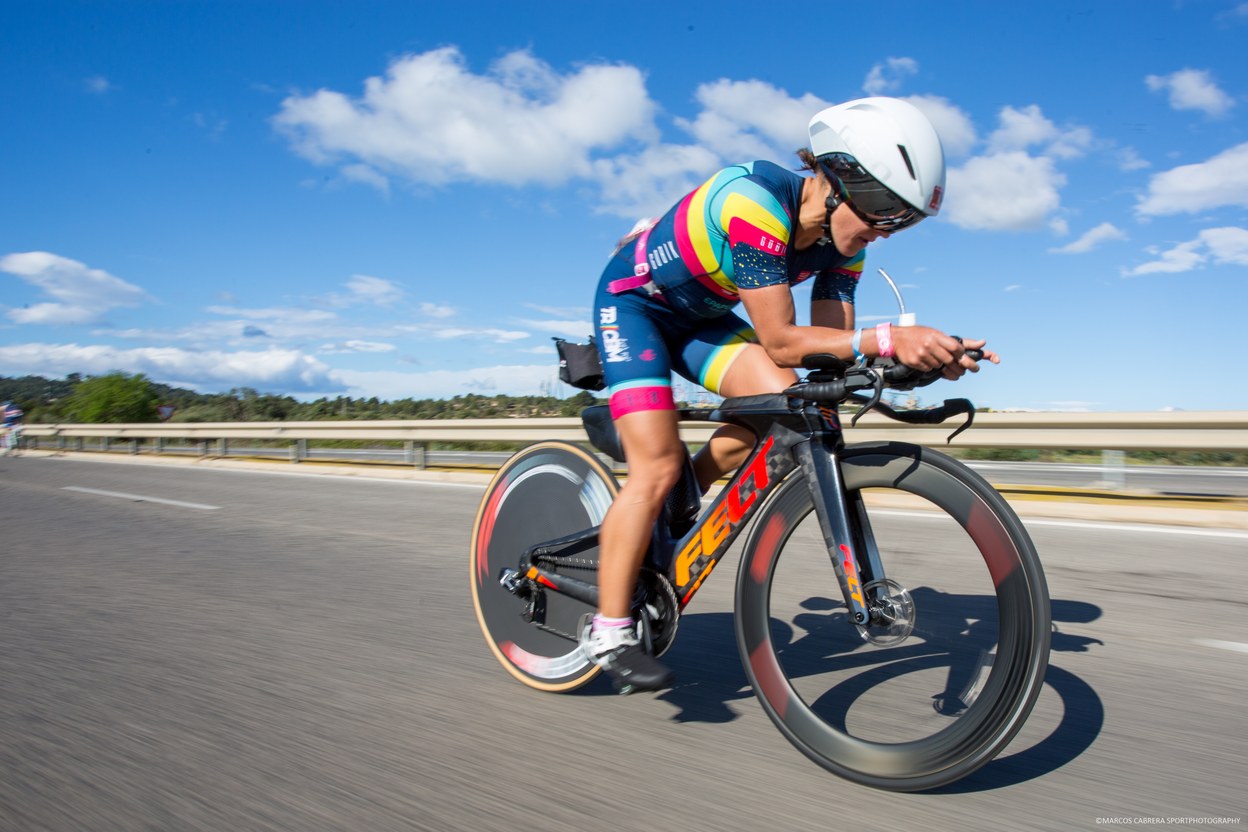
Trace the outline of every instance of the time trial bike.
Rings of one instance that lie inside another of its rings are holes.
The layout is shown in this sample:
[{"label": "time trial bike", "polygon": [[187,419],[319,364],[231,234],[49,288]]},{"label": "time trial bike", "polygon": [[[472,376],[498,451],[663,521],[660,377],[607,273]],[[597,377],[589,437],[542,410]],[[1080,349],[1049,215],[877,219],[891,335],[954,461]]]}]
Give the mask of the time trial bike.
[{"label": "time trial bike", "polygon": [[[811,356],[806,380],[778,394],[725,399],[716,409],[681,409],[681,419],[744,425],[758,440],[749,457],[705,509],[689,459],[655,527],[632,606],[644,647],[659,656],[673,644],[682,612],[743,530],[751,528],[742,549],[735,590],[735,635],[746,676],[765,712],[789,741],[818,764],[857,783],[898,791],[926,790],[952,782],[985,765],[1013,739],[1037,700],[1047,669],[1051,621],[1046,580],[1032,541],[1012,509],[990,484],[959,461],[927,447],[894,441],[846,444],[838,405],[855,401],[904,423],[936,424],[961,414],[969,427],[975,408],[964,398],[923,410],[900,410],[880,401],[884,388],[910,389],[938,378],[894,363],[849,367],[834,356]],[[470,547],[471,590],[479,623],[492,653],[510,674],[533,689],[569,692],[593,680],[600,670],[578,646],[578,622],[597,607],[598,528],[619,487],[615,474],[594,454],[577,444],[546,440],[522,450],[504,464],[488,487],[476,516]],[[606,406],[585,409],[582,419],[594,447],[620,462],[624,456]]]}]

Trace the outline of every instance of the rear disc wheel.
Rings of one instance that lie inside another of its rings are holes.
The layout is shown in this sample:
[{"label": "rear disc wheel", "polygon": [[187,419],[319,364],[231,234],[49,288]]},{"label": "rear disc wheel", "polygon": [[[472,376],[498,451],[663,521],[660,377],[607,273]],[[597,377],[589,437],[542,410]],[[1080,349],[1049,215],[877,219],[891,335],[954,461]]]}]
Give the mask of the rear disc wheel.
[{"label": "rear disc wheel", "polygon": [[[477,513],[470,543],[470,586],[477,618],[492,653],[511,675],[528,686],[544,691],[567,692],[585,685],[599,673],[601,669],[585,656],[576,641],[578,619],[593,608],[568,596],[531,586],[517,593],[504,587],[501,578],[510,571],[513,577],[523,553],[534,545],[599,526],[620,487],[613,475],[596,456],[576,444],[552,441],[535,444],[517,453],[499,470],[487,489]],[[542,567],[595,583],[598,552],[596,538],[562,564]],[[526,611],[536,613],[533,621],[525,620]],[[531,595],[539,592],[536,604]]]}]

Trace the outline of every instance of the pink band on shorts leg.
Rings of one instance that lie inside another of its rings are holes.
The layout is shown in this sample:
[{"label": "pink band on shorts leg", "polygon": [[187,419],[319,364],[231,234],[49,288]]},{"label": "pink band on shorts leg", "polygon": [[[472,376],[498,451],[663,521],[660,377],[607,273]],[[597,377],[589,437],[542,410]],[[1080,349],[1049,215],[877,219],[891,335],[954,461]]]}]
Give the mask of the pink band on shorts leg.
[{"label": "pink band on shorts leg", "polygon": [[612,417],[617,418],[632,412],[654,410],[676,410],[671,386],[643,386],[618,390],[610,396],[610,405]]}]

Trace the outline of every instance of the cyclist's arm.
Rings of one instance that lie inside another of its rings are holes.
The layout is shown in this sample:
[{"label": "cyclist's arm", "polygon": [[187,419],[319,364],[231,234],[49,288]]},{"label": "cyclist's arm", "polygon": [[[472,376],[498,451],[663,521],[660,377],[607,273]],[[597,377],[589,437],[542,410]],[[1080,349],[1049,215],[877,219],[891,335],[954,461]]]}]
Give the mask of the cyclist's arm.
[{"label": "cyclist's arm", "polygon": [[813,325],[853,331],[855,319],[854,307],[857,284],[862,272],[864,256],[862,252],[840,267],[825,269],[816,276],[811,297],[811,321]]},{"label": "cyclist's arm", "polygon": [[854,329],[855,311],[853,303],[839,300],[811,300],[811,322],[814,326],[845,330],[850,330]]},{"label": "cyclist's arm", "polygon": [[836,301],[812,301],[812,326],[797,326],[792,291],[786,283],[769,286],[741,290],[740,295],[744,307],[762,346],[772,360],[780,367],[801,367],[804,356],[830,352],[848,360],[852,358],[852,331],[834,325],[836,315],[844,315],[844,309],[837,310],[834,305],[842,305]]},{"label": "cyclist's arm", "polygon": [[[846,360],[853,360],[852,330],[839,328],[830,329],[822,325],[800,326],[796,324],[795,309],[791,290],[786,284],[741,290],[741,299],[761,344],[772,360],[781,367],[801,367],[804,356],[830,352]],[[907,365],[926,370],[944,367],[946,377],[957,378],[968,370],[977,371],[978,365],[965,354],[964,345],[950,336],[929,327],[893,327],[892,332],[897,359]],[[865,355],[873,357],[879,354],[875,328],[863,329],[860,348]],[[981,348],[984,342],[967,340],[966,347]],[[1000,362],[994,352],[984,356],[994,363]],[[830,307],[823,306],[821,314],[830,314]]]}]

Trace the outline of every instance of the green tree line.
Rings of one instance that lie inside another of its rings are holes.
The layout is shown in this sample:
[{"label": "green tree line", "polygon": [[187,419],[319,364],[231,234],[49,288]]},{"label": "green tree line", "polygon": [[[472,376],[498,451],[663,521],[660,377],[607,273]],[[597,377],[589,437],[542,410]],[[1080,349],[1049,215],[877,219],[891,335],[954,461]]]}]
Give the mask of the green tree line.
[{"label": "green tree line", "polygon": [[473,394],[446,399],[401,399],[387,402],[374,398],[333,397],[301,402],[290,396],[261,393],[251,388],[236,388],[224,393],[206,394],[153,382],[142,374],[129,374],[119,371],[97,376],[73,374],[62,380],[31,376],[15,378],[0,377],[0,401],[13,400],[25,411],[27,423],[135,423],[160,421],[160,406],[173,407],[171,422],[289,421],[350,420],[520,418],[574,416],[597,400],[585,390],[565,399],[548,396],[496,396]]},{"label": "green tree line", "polygon": [[[143,375],[117,372],[96,376],[71,375],[62,380],[30,376],[15,378],[0,377],[0,401],[13,400],[25,411],[27,423],[131,423],[159,421],[161,406],[173,407],[171,422],[298,421],[573,417],[599,400],[585,390],[565,399],[548,396],[496,396],[472,394],[446,399],[401,399],[387,402],[374,398],[333,397],[301,402],[289,396],[262,393],[250,388],[236,388],[224,393],[205,394],[153,382]],[[1215,452],[1132,451],[1127,458],[1133,463],[1248,466],[1247,453]],[[1040,449],[999,450],[966,448],[953,451],[962,458],[1014,461],[1093,461],[1097,453]]]}]

